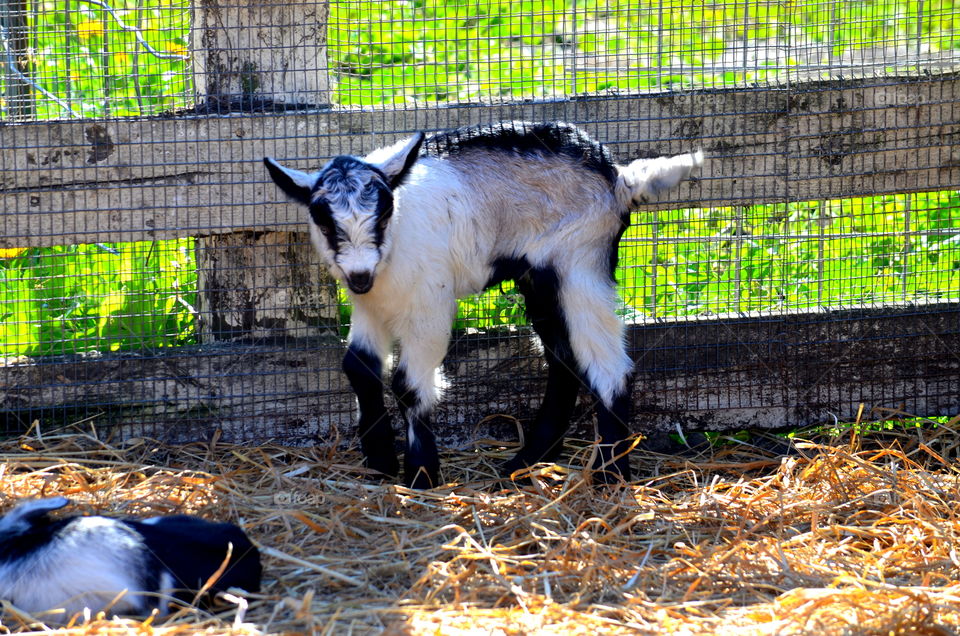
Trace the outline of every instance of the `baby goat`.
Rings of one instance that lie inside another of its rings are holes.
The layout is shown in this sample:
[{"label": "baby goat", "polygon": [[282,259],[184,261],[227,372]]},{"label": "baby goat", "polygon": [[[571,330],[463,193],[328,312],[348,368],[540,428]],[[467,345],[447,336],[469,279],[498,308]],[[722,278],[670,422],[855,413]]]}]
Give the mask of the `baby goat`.
[{"label": "baby goat", "polygon": [[250,592],[259,591],[261,574],[259,553],[239,527],[228,523],[216,523],[185,515],[164,516],[138,520],[91,516],[77,516],[53,519],[47,513],[67,506],[71,502],[62,496],[22,503],[0,519],[0,598],[31,614],[57,609],[66,611],[52,622],[63,622],[86,608],[95,613],[106,608],[114,614],[146,615],[156,608],[165,616],[168,601],[175,598],[188,604],[231,555],[222,573],[211,585],[212,592],[237,587]]},{"label": "baby goat", "polygon": [[702,162],[702,153],[635,161],[626,166],[616,165],[604,147],[575,126],[562,123],[505,122],[439,133],[428,138],[421,133],[362,158],[338,155],[316,174],[283,167],[270,158],[263,159],[273,180],[288,196],[309,208],[311,240],[338,279],[345,284],[354,307],[348,349],[342,366],[358,398],[360,442],[368,467],[391,476],[398,473],[393,430],[383,400],[383,363],[395,339],[402,349],[391,384],[407,426],[404,475],[408,484],[420,488],[438,484],[439,459],[429,417],[437,399],[437,371],[447,351],[458,299],[512,279],[524,297],[527,316],[541,339],[548,364],[547,392],[522,449],[504,467],[505,474],[537,462],[557,460],[582,381],[597,401],[598,452],[594,468],[629,479],[628,450],[631,361],[625,349],[623,327],[615,313],[617,300],[614,277],[619,240],[628,224],[631,210],[681,182]]}]

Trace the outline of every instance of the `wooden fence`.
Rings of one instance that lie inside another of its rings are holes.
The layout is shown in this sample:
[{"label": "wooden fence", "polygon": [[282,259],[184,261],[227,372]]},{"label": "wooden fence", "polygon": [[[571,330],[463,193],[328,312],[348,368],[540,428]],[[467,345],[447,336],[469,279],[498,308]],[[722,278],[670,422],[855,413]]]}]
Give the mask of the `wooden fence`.
[{"label": "wooden fence", "polygon": [[[336,337],[337,291],[306,244],[302,211],[281,200],[260,162],[267,154],[311,168],[336,153],[360,154],[410,132],[506,119],[573,120],[607,143],[622,161],[652,150],[670,154],[703,147],[711,158],[697,180],[685,185],[672,205],[731,206],[950,189],[960,186],[960,76],[889,77],[686,93],[652,93],[502,104],[463,104],[405,109],[350,110],[330,107],[324,48],[325,5],[290,3],[243,8],[208,0],[199,5],[194,33],[199,109],[183,115],[132,120],[75,120],[1,125],[0,198],[4,226],[0,248],[197,236],[202,344],[163,352],[9,361],[0,371],[0,406],[12,431],[37,418],[78,419],[99,412],[134,431],[147,420],[157,424],[146,432],[179,440],[205,436],[215,427],[236,439],[278,437],[306,443],[337,433],[350,440],[353,401],[338,366],[343,347]],[[635,393],[638,429],[781,427],[854,416],[859,404],[933,416],[960,412],[960,303],[952,302],[843,311],[724,316],[693,320],[650,320],[631,326],[629,334],[638,363]],[[445,366],[453,381],[439,413],[438,434],[449,444],[506,432],[473,425],[492,413],[526,416],[537,402],[543,375],[527,335],[491,338],[482,334],[459,334]],[[271,384],[270,369],[300,369],[282,392]],[[270,61],[257,53],[265,41],[284,52]]]}]

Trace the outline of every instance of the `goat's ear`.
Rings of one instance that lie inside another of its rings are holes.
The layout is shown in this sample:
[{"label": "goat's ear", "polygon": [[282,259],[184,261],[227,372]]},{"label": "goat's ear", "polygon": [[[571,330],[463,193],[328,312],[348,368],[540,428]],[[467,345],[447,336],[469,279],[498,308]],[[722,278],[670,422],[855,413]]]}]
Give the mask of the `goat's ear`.
[{"label": "goat's ear", "polygon": [[65,507],[71,503],[69,499],[62,496],[28,501],[21,504],[0,519],[0,533],[28,533],[35,523],[45,517],[47,513]]},{"label": "goat's ear", "polygon": [[402,140],[390,146],[373,151],[364,159],[368,162],[376,166],[386,175],[390,188],[395,188],[402,184],[418,157],[420,148],[424,140],[424,133],[419,132],[408,139]]},{"label": "goat's ear", "polygon": [[291,198],[306,205],[310,204],[312,192],[318,178],[317,174],[311,174],[283,167],[270,157],[264,157],[264,162],[274,182]]}]

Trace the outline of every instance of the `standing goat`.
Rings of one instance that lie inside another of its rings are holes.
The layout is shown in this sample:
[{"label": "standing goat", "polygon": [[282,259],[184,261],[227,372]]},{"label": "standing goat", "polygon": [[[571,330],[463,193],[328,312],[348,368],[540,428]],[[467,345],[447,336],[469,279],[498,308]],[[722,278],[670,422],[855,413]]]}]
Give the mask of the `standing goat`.
[{"label": "standing goat", "polygon": [[504,467],[504,473],[558,457],[582,381],[596,399],[599,446],[595,467],[606,477],[629,477],[628,449],[631,361],[625,350],[623,327],[615,313],[617,300],[614,276],[620,239],[629,222],[630,211],[687,178],[702,161],[702,153],[635,161],[626,166],[616,165],[607,151],[580,129],[565,123],[506,122],[439,133],[425,139],[423,132],[364,157],[336,156],[318,173],[303,173],[263,159],[273,180],[289,197],[309,207],[311,240],[337,278],[345,284],[354,307],[350,343],[342,366],[359,400],[359,436],[368,467],[391,476],[398,473],[393,430],[383,401],[383,364],[395,339],[402,348],[391,385],[407,425],[405,477],[408,484],[420,488],[438,484],[439,459],[429,418],[437,398],[437,371],[446,353],[458,299],[512,279],[524,297],[528,318],[542,341],[549,369],[545,397],[522,449]]}]

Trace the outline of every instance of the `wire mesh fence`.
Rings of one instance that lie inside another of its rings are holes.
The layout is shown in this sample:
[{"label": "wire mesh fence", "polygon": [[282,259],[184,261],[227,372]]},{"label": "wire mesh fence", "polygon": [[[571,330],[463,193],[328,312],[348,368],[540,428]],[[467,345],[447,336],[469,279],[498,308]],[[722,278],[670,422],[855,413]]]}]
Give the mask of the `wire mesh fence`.
[{"label": "wire mesh fence", "polygon": [[[354,405],[339,366],[351,317],[349,304],[312,251],[299,210],[283,201],[259,162],[265,154],[309,170],[338,154],[360,154],[412,132],[509,119],[562,119],[585,127],[620,160],[705,148],[711,158],[699,181],[657,205],[636,212],[621,244],[617,277],[637,371],[635,428],[793,426],[855,415],[860,404],[936,417],[960,410],[960,158],[956,148],[960,11],[951,2],[737,2],[721,3],[421,1],[239,2],[159,0],[2,0],[0,86],[0,191],[4,229],[0,242],[0,403],[6,432],[78,422],[171,439],[205,437],[218,428],[230,439],[305,442],[350,435]],[[438,434],[449,441],[513,435],[509,418],[483,419],[489,414],[526,418],[538,402],[544,367],[524,320],[522,298],[508,283],[461,303],[445,368],[449,383],[438,416]]]}]

